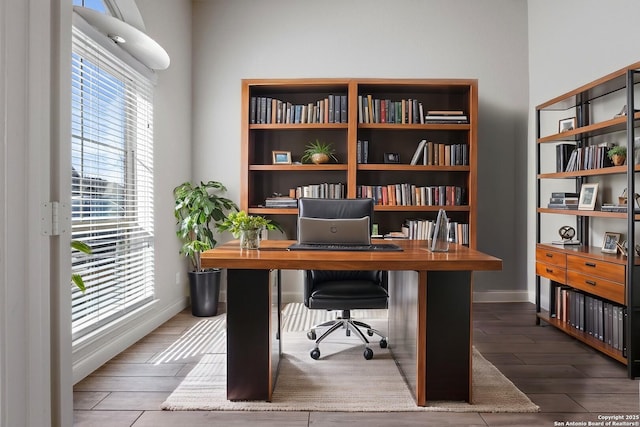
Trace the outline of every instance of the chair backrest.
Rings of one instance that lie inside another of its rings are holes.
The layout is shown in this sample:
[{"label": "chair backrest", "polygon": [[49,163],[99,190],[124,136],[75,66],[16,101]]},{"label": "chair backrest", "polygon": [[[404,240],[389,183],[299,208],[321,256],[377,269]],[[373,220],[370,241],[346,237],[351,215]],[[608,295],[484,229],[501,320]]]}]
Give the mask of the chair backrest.
[{"label": "chair backrest", "polygon": [[370,218],[370,228],[373,223],[374,203],[373,199],[366,198],[350,199],[332,199],[310,198],[300,198],[298,202],[299,217],[326,218],[361,218],[367,216]]}]

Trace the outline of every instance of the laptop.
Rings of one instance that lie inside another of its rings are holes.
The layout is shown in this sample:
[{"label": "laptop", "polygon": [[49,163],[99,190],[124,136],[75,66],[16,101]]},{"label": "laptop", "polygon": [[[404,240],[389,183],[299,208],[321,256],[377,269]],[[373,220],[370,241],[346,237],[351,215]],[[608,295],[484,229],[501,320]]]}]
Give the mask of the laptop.
[{"label": "laptop", "polygon": [[346,250],[357,251],[402,250],[399,246],[391,244],[372,244],[370,234],[370,218],[367,216],[359,218],[343,218],[335,219],[304,217],[298,217],[298,242],[288,247],[289,250]]}]

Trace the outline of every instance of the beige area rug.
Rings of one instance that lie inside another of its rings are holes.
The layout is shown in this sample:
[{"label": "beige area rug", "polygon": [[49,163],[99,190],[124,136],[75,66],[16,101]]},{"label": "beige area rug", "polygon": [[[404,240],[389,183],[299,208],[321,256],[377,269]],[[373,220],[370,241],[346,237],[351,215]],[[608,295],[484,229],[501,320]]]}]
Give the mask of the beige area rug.
[{"label": "beige area rug", "polygon": [[[430,402],[426,408],[417,406],[388,349],[381,349],[376,342],[371,344],[375,357],[368,361],[363,358],[363,346],[356,336],[347,337],[338,331],[320,345],[322,354],[319,360],[312,360],[308,353],[314,345],[306,337],[306,330],[311,326],[328,319],[333,314],[320,311],[309,311],[301,304],[288,304],[283,312],[283,353],[278,377],[271,402],[231,402],[226,399],[226,355],[223,350],[217,353],[207,352],[177,388],[161,406],[166,410],[290,411],[391,412],[410,411],[491,412],[536,412],[540,409],[533,403],[477,351],[473,350],[473,387],[474,403],[456,402]],[[379,329],[386,330],[386,310],[357,310],[352,314]],[[219,342],[219,335],[214,332],[215,339]],[[209,351],[212,347],[204,345]]]}]

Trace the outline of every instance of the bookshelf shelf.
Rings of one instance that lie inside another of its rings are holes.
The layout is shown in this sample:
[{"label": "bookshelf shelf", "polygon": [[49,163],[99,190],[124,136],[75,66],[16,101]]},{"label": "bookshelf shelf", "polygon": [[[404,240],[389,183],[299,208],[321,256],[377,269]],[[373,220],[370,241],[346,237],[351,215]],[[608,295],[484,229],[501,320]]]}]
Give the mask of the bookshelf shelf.
[{"label": "bookshelf shelf", "polygon": [[[571,210],[546,208],[548,191],[565,191],[566,183],[561,189],[553,190],[558,180],[573,180],[575,193],[579,193],[583,184],[599,183],[601,193],[610,198],[616,184],[627,189],[630,195],[636,193],[636,183],[640,165],[634,164],[634,145],[636,129],[640,124],[640,113],[619,116],[621,105],[635,105],[634,97],[640,86],[640,63],[635,63],[541,104],[536,107],[537,134],[536,189],[538,206],[536,210],[537,237],[536,256],[536,323],[545,322],[618,361],[626,364],[629,378],[640,377],[640,258],[632,249],[628,255],[602,253],[601,247],[589,246],[592,236],[607,225],[626,221],[626,234],[622,238],[630,249],[635,247],[636,224],[640,219],[640,215],[632,211],[622,212],[609,212],[598,210]],[[582,245],[559,245],[540,243],[545,224],[546,215],[560,215],[575,219],[576,240]],[[602,159],[612,140],[627,148],[627,160],[624,166],[608,166]],[[557,134],[558,117],[570,117],[574,115],[575,128]],[[548,286],[549,309],[543,309],[541,301],[542,279]],[[567,148],[579,154],[577,165],[567,166],[565,154]],[[556,147],[556,163],[551,164],[546,146]],[[553,129],[552,134],[544,135],[542,129]],[[606,166],[590,169],[591,165]],[[562,172],[562,168],[569,168],[570,172]]]},{"label": "bookshelf shelf", "polygon": [[[444,208],[452,222],[467,224],[469,246],[476,248],[477,186],[477,120],[478,99],[477,79],[329,79],[248,79],[242,81],[241,168],[241,189],[240,208],[253,214],[270,215],[282,225],[288,237],[295,238],[296,208],[265,208],[266,199],[275,193],[289,195],[306,187],[328,184],[341,184],[344,190],[343,197],[380,197],[361,193],[377,187],[404,185],[435,192],[435,187],[460,188],[460,205],[433,205],[377,204],[375,220],[381,234],[399,230],[407,219],[435,220],[438,210]],[[369,97],[403,104],[408,110],[403,120],[399,115],[394,119],[405,123],[366,123],[361,112],[362,98]],[[333,143],[339,162],[321,165],[298,164],[307,143],[316,140]],[[416,105],[423,105],[425,114],[429,111],[463,111],[468,123],[422,123]],[[424,139],[448,147],[449,153],[437,154],[439,164],[425,164],[423,152],[417,165],[410,164],[419,144]],[[282,117],[291,117],[283,106],[288,104],[307,106],[306,123],[289,123]],[[331,115],[317,113],[330,103],[322,103],[331,96],[340,97],[341,115],[331,123]],[[290,151],[293,164],[271,164],[272,151]],[[273,107],[269,116],[254,111],[259,102]],[[384,163],[388,154],[399,156],[399,163]],[[401,197],[418,199],[412,188]],[[366,149],[361,145],[366,140]]]}]

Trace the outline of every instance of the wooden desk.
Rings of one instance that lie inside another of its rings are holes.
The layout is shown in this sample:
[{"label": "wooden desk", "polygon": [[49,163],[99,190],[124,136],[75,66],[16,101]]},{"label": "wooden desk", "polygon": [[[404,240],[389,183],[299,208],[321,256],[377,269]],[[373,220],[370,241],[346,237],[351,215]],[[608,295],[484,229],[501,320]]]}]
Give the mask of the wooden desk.
[{"label": "wooden desk", "polygon": [[472,294],[472,272],[479,270],[501,270],[502,260],[462,246],[450,245],[450,251],[445,253],[428,252],[426,241],[400,240],[395,242],[403,247],[403,252],[352,252],[314,251],[286,251],[292,241],[262,241],[260,250],[240,250],[238,241],[232,241],[202,254],[203,268],[228,268],[227,313],[227,399],[232,400],[270,400],[277,374],[280,352],[280,309],[279,269],[366,270],[389,270],[389,346],[419,405],[425,407],[427,400],[462,400],[471,402]]}]

